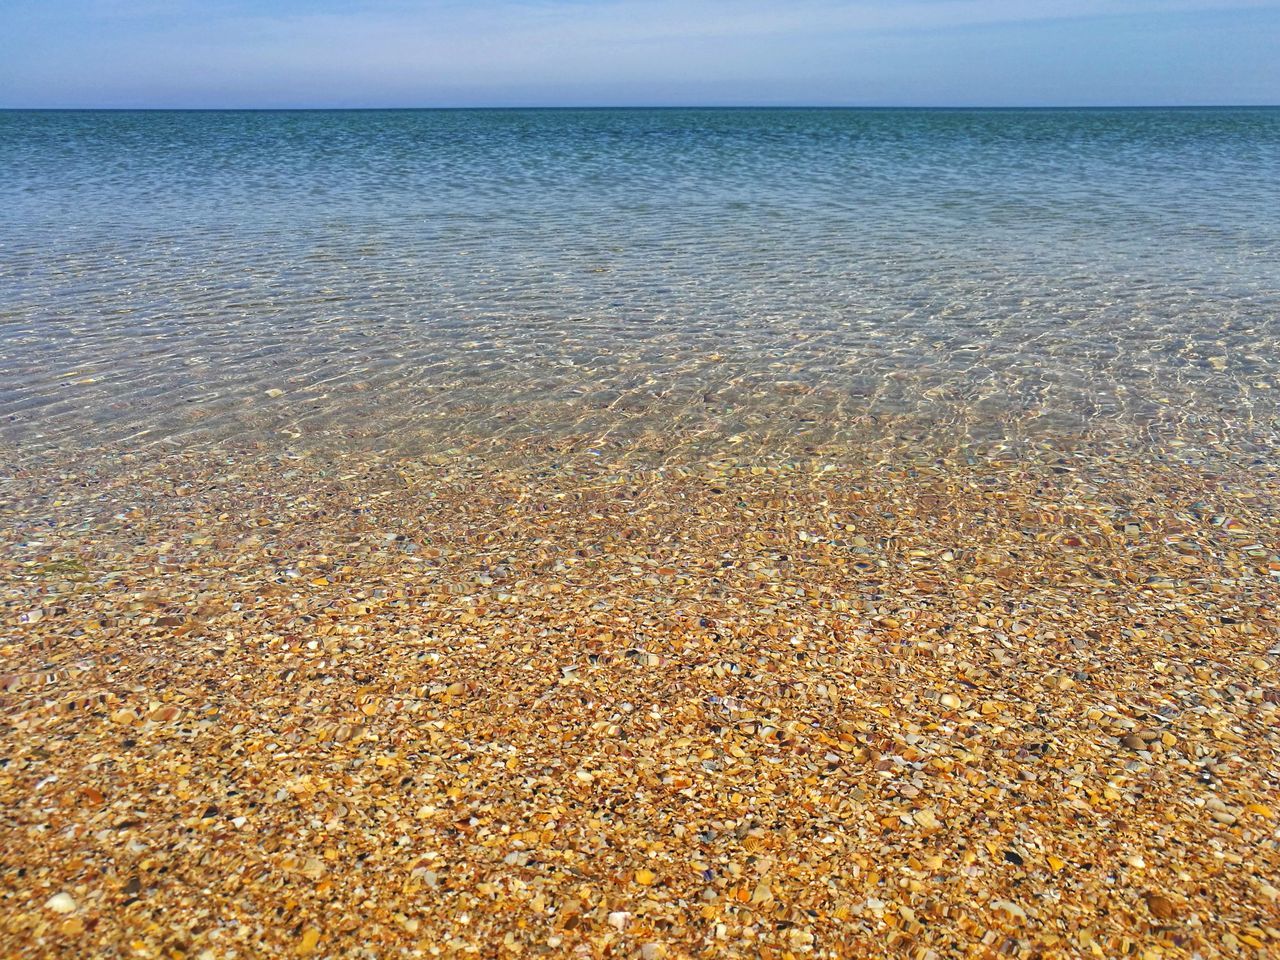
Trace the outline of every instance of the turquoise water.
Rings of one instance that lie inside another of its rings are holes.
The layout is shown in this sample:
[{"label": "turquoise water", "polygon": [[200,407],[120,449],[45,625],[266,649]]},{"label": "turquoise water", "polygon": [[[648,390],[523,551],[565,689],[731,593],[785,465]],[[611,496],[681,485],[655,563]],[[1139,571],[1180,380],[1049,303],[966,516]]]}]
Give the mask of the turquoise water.
[{"label": "turquoise water", "polygon": [[1198,441],[1268,443],[1276,430],[1280,356],[1280,109],[1148,110],[625,110],[274,112],[0,112],[0,439],[18,460],[58,451],[164,449],[247,440],[297,451],[337,443],[404,449],[512,440],[606,447],[825,446],[900,435],[919,443],[1108,436],[1155,444]]}]

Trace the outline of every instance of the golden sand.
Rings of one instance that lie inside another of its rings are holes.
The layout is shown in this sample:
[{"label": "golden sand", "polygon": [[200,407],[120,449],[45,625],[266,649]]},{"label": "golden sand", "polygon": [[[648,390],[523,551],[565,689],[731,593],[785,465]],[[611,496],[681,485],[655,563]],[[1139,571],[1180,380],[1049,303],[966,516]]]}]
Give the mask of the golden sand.
[{"label": "golden sand", "polygon": [[580,458],[509,466],[478,458],[265,460],[187,456],[10,473],[3,486],[0,802],[0,955],[16,957],[853,957],[1259,957],[1280,955],[1280,688],[1277,479],[1265,463],[1212,470],[1191,462],[1038,452],[908,464],[889,459],[725,459],[640,470]]}]

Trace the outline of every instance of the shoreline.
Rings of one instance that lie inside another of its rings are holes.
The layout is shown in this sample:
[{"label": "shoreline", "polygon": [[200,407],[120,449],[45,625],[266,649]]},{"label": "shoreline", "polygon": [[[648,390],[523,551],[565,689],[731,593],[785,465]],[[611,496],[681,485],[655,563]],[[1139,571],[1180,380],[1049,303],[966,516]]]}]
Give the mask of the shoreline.
[{"label": "shoreline", "polygon": [[0,944],[52,957],[80,950],[219,957],[269,955],[857,956],[894,949],[939,957],[972,950],[1021,956],[1266,954],[1280,939],[1280,800],[1279,479],[1262,458],[1177,460],[1139,449],[1113,455],[1031,447],[1006,457],[770,456],[744,442],[743,451],[637,469],[576,450],[411,459],[320,456],[289,461],[211,453],[22,469],[7,477],[0,694],[5,705]]}]

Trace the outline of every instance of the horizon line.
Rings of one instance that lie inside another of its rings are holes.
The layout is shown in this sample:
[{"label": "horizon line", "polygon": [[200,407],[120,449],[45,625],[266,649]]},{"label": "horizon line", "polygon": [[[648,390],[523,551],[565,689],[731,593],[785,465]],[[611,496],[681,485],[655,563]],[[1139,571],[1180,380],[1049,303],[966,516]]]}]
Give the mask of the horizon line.
[{"label": "horizon line", "polygon": [[520,104],[434,105],[398,106],[374,105],[346,106],[0,106],[0,112],[300,112],[493,111],[543,110],[550,111],[663,110],[855,110],[878,111],[901,110],[1042,110],[1046,111],[1083,110],[1258,109],[1280,109],[1280,103],[1207,103],[1017,104],[816,104],[811,103],[733,104],[701,103],[676,104]]}]

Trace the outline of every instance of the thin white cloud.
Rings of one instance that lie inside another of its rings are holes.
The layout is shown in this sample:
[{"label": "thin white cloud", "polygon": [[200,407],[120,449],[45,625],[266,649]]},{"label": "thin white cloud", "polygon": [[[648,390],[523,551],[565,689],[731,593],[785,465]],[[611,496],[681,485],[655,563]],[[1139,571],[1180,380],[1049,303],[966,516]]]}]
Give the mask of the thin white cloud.
[{"label": "thin white cloud", "polygon": [[[770,40],[781,44],[815,38],[913,31],[942,32],[971,27],[1139,15],[1153,15],[1276,7],[1273,0],[922,0],[891,2],[833,2],[829,0],[794,0],[786,4],[763,0],[609,0],[593,3],[554,0],[505,3],[375,3],[353,12],[313,10],[263,15],[223,7],[221,17],[206,23],[199,16],[168,21],[167,31],[198,43],[259,53],[270,42],[279,56],[305,58],[366,51],[384,62],[482,60],[490,67],[526,68],[552,56],[588,63],[644,54],[649,46],[699,47],[711,43],[751,46],[748,41]],[[122,0],[98,0],[113,6]],[[137,0],[126,0],[129,10]]]},{"label": "thin white cloud", "polygon": [[[548,31],[600,41],[633,42],[673,38],[779,36],[853,30],[944,30],[967,26],[1137,15],[1165,15],[1277,8],[1276,0],[788,0],[497,0],[493,2],[461,2],[454,0],[367,0],[363,3],[259,3],[248,0],[86,0],[80,12],[68,5],[68,20],[78,13],[101,19],[160,20],[185,23],[194,29],[220,29],[229,25],[286,24],[303,33],[341,26],[358,32],[399,30],[421,35],[447,35],[482,43],[486,34],[536,36]],[[9,0],[17,8],[37,4],[35,0]]]},{"label": "thin white cloud", "polygon": [[[1116,76],[1125,75],[1125,53],[1161,57],[1149,38],[1160,32],[1170,42],[1167,71],[1171,99],[1185,97],[1187,70],[1173,65],[1187,50],[1186,35],[1193,15],[1271,10],[1280,18],[1275,0],[713,0],[362,0],[63,0],[0,0],[0,62],[6,60],[4,17],[40,22],[11,47],[0,78],[28,90],[72,91],[76,84],[125,93],[116,98],[144,102],[148,90],[163,92],[166,102],[404,102],[598,102],[611,99],[663,101],[895,100],[894,89],[913,101],[951,102],[953,89],[980,74],[987,99],[1011,101],[1023,94],[1028,52],[1039,44],[1058,60],[1054,38],[1090,35],[1104,48],[1118,29],[1128,29],[1132,51],[1116,51]],[[1280,90],[1280,67],[1266,68],[1255,51],[1252,68],[1208,50],[1198,69],[1213,65],[1221,89],[1252,98]],[[1098,66],[1096,51],[1076,50],[1084,72]],[[1261,41],[1238,30],[1234,43],[1256,50]],[[968,64],[952,55],[962,48],[972,51]],[[1002,76],[1008,77],[1010,95],[998,94]]]}]

